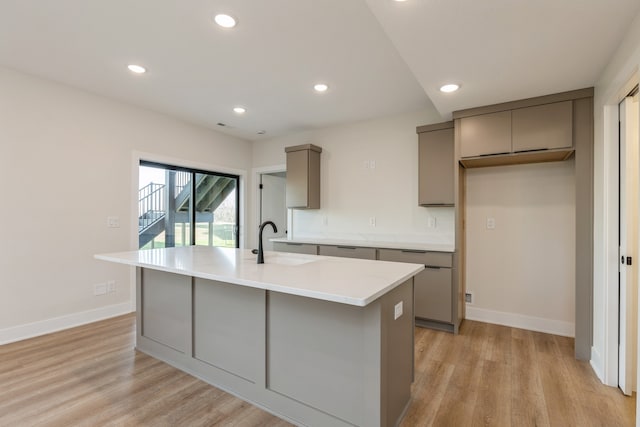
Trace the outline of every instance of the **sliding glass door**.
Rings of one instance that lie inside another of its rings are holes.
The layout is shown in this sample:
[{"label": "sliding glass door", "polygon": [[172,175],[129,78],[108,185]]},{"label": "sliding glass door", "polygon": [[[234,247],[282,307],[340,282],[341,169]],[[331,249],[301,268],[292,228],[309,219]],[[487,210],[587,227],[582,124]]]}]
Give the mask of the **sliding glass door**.
[{"label": "sliding glass door", "polygon": [[141,161],[139,172],[139,195],[138,199],[139,231],[139,249],[193,245],[217,246],[239,248],[239,176],[203,171],[149,162]]}]

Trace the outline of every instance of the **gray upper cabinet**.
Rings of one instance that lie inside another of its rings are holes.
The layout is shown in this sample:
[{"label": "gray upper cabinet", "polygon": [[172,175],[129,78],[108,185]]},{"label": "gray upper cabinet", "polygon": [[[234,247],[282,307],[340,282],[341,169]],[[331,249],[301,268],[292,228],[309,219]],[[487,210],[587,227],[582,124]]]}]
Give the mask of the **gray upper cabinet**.
[{"label": "gray upper cabinet", "polygon": [[572,147],[572,100],[512,110],[512,148],[513,152],[568,148]]},{"label": "gray upper cabinet", "polygon": [[287,173],[286,180],[286,203],[288,208],[309,209],[320,209],[320,158],[321,148],[311,144],[295,146],[285,148],[286,156]]},{"label": "gray upper cabinet", "polygon": [[455,164],[454,153],[454,135],[453,122],[448,122],[449,128],[422,132],[418,127],[419,135],[419,206],[454,206],[454,168]]},{"label": "gray upper cabinet", "polygon": [[460,120],[460,129],[461,157],[474,157],[488,155],[511,153],[511,111],[502,111],[494,113],[484,114],[476,116],[466,117]]}]

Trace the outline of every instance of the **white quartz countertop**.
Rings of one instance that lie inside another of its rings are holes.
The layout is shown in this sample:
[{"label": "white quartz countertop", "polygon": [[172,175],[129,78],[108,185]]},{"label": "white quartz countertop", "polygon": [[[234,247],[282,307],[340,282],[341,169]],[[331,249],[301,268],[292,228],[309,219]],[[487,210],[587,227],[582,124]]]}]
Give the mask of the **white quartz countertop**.
[{"label": "white quartz countertop", "polygon": [[345,240],[337,239],[315,238],[295,238],[291,239],[283,238],[274,238],[269,240],[273,242],[292,243],[327,245],[347,246],[360,247],[392,249],[417,250],[454,253],[455,251],[453,244],[426,243],[410,242],[371,241],[369,240]]},{"label": "white quartz countertop", "polygon": [[424,269],[424,265],[298,254],[265,251],[265,264],[256,264],[256,255],[247,250],[199,246],[154,249],[94,255],[96,259],[240,285],[357,306],[366,306]]}]

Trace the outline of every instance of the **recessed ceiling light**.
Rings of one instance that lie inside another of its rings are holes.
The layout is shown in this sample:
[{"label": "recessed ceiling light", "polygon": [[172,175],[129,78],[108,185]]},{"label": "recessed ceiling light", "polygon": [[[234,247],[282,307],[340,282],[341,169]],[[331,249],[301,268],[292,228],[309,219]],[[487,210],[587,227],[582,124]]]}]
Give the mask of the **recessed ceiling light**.
[{"label": "recessed ceiling light", "polygon": [[240,106],[237,106],[233,108],[233,111],[238,114],[242,114],[246,112],[246,110],[245,108]]},{"label": "recessed ceiling light", "polygon": [[215,15],[214,20],[218,25],[224,28],[231,28],[235,27],[237,23],[236,19],[229,15],[225,14],[219,14]]},{"label": "recessed ceiling light", "polygon": [[146,68],[139,65],[131,64],[126,67],[132,72],[138,74],[142,74],[146,72]]},{"label": "recessed ceiling light", "polygon": [[314,85],[314,90],[318,92],[326,92],[328,89],[328,85],[327,85],[323,83],[319,83]]},{"label": "recessed ceiling light", "polygon": [[458,90],[460,86],[456,84],[445,84],[447,85],[443,85],[440,89],[441,92],[448,93],[454,92]]}]

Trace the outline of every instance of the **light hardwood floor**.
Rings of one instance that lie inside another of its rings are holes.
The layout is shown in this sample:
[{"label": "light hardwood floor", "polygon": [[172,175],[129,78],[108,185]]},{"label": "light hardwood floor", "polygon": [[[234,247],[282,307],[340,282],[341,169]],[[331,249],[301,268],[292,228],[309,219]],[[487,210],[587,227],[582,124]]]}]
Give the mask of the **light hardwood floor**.
[{"label": "light hardwood floor", "polygon": [[[134,315],[128,315],[0,347],[0,426],[215,426],[288,426],[286,422],[163,363],[134,350],[135,320]],[[617,389],[602,386],[587,363],[573,360],[572,339],[476,322],[465,321],[458,336],[421,328],[416,329],[416,380],[413,386],[413,400],[401,426],[633,426],[635,399],[624,397]]]}]

